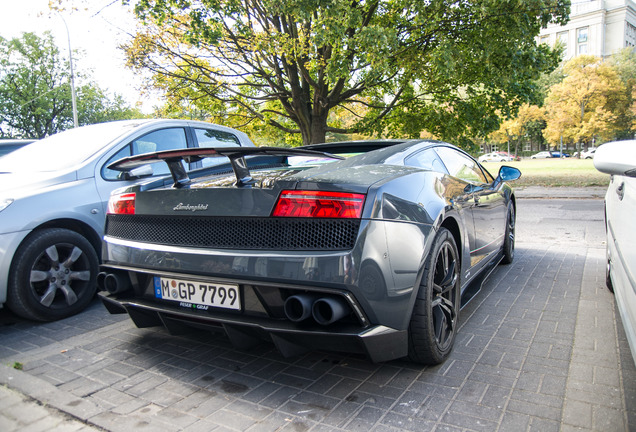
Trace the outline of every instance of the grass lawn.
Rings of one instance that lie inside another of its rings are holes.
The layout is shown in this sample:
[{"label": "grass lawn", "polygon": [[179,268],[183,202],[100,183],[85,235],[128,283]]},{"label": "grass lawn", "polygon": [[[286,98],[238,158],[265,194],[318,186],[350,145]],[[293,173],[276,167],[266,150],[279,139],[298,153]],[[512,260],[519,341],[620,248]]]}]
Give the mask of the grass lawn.
[{"label": "grass lawn", "polygon": [[522,174],[521,178],[514,182],[515,186],[572,186],[576,187],[595,186],[607,186],[609,183],[609,175],[600,172],[595,169],[591,159],[582,160],[574,158],[570,158],[558,159],[555,158],[551,159],[524,159],[520,161],[516,161],[503,163],[487,162],[482,165],[495,177],[501,165],[507,165],[515,167],[521,170]]}]

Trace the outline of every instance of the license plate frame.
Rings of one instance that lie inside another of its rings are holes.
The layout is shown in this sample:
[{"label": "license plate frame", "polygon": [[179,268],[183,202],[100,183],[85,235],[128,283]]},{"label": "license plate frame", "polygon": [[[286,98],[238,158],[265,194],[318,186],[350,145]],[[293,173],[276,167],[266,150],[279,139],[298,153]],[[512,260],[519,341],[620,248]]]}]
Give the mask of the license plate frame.
[{"label": "license plate frame", "polygon": [[181,306],[193,309],[206,310],[211,307],[239,311],[241,311],[241,293],[238,284],[234,284],[211,280],[203,280],[195,278],[181,277],[153,276],[153,286],[154,296],[156,299],[169,301],[177,303]]}]

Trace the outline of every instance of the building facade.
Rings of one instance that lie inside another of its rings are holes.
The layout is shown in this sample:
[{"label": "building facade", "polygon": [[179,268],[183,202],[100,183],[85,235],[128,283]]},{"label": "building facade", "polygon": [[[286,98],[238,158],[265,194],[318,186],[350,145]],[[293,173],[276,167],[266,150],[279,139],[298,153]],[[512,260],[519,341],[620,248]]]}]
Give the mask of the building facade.
[{"label": "building facade", "polygon": [[564,48],[564,60],[568,60],[576,56],[584,54],[593,55],[605,58],[617,52],[626,47],[636,47],[636,3],[631,0],[573,0],[571,5],[570,20],[565,26],[551,24],[546,28],[541,30],[539,41],[553,46],[560,42]]}]

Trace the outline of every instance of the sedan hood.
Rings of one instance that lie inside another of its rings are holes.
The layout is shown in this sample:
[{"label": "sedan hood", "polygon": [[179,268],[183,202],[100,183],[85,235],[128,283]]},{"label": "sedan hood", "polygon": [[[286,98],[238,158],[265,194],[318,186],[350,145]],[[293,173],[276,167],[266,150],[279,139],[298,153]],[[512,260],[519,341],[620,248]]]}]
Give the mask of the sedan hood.
[{"label": "sedan hood", "polygon": [[25,195],[29,195],[36,191],[52,186],[77,180],[77,171],[74,170],[63,173],[55,172],[28,172],[12,173],[0,173],[0,189],[2,196],[13,198],[18,198]]}]

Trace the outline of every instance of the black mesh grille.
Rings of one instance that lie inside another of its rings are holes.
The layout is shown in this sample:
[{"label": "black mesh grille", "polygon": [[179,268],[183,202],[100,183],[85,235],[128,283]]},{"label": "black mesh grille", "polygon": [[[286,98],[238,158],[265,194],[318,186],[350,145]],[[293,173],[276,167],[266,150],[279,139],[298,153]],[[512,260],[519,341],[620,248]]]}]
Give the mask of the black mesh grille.
[{"label": "black mesh grille", "polygon": [[354,247],[361,220],[353,219],[258,218],[200,217],[149,216],[141,215],[108,215],[106,229],[106,234],[116,238],[156,244],[195,247],[203,247],[227,249],[268,250],[348,250]]}]

